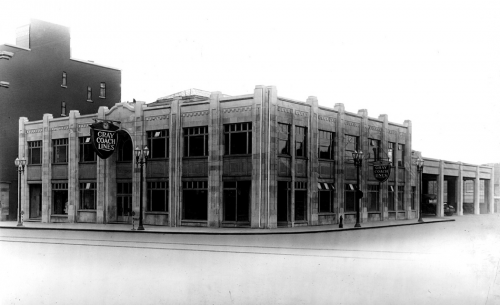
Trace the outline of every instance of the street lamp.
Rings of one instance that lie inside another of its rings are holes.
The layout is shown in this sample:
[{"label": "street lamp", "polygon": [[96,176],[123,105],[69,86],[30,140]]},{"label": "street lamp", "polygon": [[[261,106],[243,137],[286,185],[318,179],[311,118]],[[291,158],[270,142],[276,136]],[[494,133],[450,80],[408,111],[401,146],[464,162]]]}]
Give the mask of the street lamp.
[{"label": "street lamp", "polygon": [[359,179],[360,175],[360,167],[362,166],[363,152],[361,151],[354,151],[352,154],[353,160],[355,165],[357,169],[357,183],[355,199],[356,207],[356,222],[355,227],[361,227],[360,222],[360,201],[363,196],[363,194],[361,190],[360,189],[360,183]]},{"label": "street lamp", "polygon": [[420,197],[419,204],[419,217],[418,222],[420,223],[424,222],[422,218],[422,175],[424,164],[424,160],[420,157],[419,157],[416,162],[418,174],[419,174],[420,183],[419,188],[419,199]]},{"label": "street lamp", "polygon": [[147,146],[145,146],[142,150],[138,145],[135,149],[136,161],[136,166],[140,166],[140,205],[139,218],[139,222],[137,230],[144,230],[142,219],[143,211],[142,213],[143,203],[143,167],[146,163],[149,155],[149,150]]},{"label": "street lamp", "polygon": [[15,164],[18,168],[19,177],[18,182],[19,187],[18,198],[18,222],[17,226],[23,226],[22,220],[21,219],[22,215],[21,202],[21,184],[22,186],[21,179],[21,175],[23,171],[24,173],[24,168],[26,164],[26,159],[22,158],[16,158],[15,160]]}]

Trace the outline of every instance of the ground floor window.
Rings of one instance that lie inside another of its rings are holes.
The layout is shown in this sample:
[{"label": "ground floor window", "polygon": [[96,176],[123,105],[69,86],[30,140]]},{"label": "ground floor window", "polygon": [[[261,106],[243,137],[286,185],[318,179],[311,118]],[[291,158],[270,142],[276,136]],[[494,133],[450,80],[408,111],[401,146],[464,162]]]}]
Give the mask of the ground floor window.
[{"label": "ground floor window", "polygon": [[68,213],[68,183],[53,183],[52,186],[52,213],[55,215],[67,215]]},{"label": "ground floor window", "polygon": [[277,205],[277,221],[280,222],[288,222],[289,220],[289,207],[291,199],[291,193],[290,182],[284,181],[278,181]]},{"label": "ground floor window", "polygon": [[251,181],[227,181],[223,183],[223,195],[224,215],[223,217],[224,221],[249,222],[250,220],[249,215],[250,217],[251,187]]},{"label": "ground floor window", "polygon": [[29,187],[29,197],[30,195],[29,202],[30,206],[29,213],[29,218],[40,218],[42,215],[42,198],[42,185],[40,184],[30,184]]},{"label": "ground floor window", "polygon": [[308,219],[306,217],[307,213],[307,182],[295,182],[295,212],[294,210],[295,217],[295,221],[304,221]]},{"label": "ground floor window", "polygon": [[124,217],[131,216],[132,212],[132,182],[117,182],[117,217],[119,221],[124,220],[120,218]]},{"label": "ground floor window", "polygon": [[183,220],[207,220],[208,210],[208,185],[207,181],[183,181]]},{"label": "ground floor window", "polygon": [[169,194],[168,187],[168,181],[159,181],[157,182],[147,182],[147,211],[152,212],[168,212],[168,198]]},{"label": "ground floor window", "polygon": [[345,184],[345,195],[344,212],[355,212],[356,202],[356,191],[357,185],[355,184]]},{"label": "ground floor window", "polygon": [[372,212],[379,211],[379,189],[380,189],[379,185],[368,185],[368,203],[367,210]]},{"label": "ground floor window", "polygon": [[329,183],[323,183],[319,182],[318,185],[319,208],[319,213],[334,213],[334,203],[335,189],[333,184]]},{"label": "ground floor window", "polygon": [[89,210],[95,210],[96,208],[96,194],[97,192],[96,187],[96,183],[94,182],[87,182],[85,183],[80,183],[80,209]]},{"label": "ground floor window", "polygon": [[404,210],[404,186],[398,186],[398,210],[400,211]]},{"label": "ground floor window", "polygon": [[390,211],[394,211],[395,209],[395,197],[394,186],[388,186],[388,210]]}]

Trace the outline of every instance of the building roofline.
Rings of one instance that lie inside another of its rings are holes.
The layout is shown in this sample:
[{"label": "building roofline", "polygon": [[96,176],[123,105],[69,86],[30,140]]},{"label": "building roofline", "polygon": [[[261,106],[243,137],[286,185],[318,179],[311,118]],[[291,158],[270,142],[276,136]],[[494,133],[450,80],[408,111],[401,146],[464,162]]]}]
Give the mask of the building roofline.
[{"label": "building roofline", "polygon": [[31,51],[31,49],[22,47],[15,45],[5,43],[4,45],[6,46],[15,48],[27,51]]},{"label": "building roofline", "polygon": [[74,58],[70,58],[70,60],[78,62],[87,64],[109,69],[116,70],[121,72],[121,69],[113,67],[100,64],[97,64],[93,62],[79,59]]}]

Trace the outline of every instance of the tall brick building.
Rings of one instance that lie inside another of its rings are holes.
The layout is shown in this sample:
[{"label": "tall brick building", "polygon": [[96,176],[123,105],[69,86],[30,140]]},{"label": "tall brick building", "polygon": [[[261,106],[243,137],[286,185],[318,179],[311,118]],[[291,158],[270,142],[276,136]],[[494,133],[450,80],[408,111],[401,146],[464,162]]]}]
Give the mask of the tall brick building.
[{"label": "tall brick building", "polygon": [[37,119],[50,112],[55,117],[65,118],[72,109],[78,109],[82,115],[96,112],[101,105],[109,107],[121,101],[121,70],[96,64],[92,62],[79,60],[71,57],[69,28],[39,20],[31,20],[30,24],[18,29],[16,45],[4,44],[0,46],[0,101],[2,105],[2,115],[0,121],[0,202],[1,207],[0,220],[16,219],[17,201],[17,170],[13,162],[18,155],[18,135],[19,117],[25,117],[29,119]]}]

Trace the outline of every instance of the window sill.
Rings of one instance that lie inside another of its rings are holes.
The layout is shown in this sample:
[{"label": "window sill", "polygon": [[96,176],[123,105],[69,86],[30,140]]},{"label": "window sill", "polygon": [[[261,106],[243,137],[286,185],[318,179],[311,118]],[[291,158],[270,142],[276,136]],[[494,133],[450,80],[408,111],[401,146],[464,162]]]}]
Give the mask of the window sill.
[{"label": "window sill", "polygon": [[148,158],[148,162],[151,161],[166,161],[170,159],[168,158]]},{"label": "window sill", "polygon": [[60,163],[53,162],[52,165],[68,165],[68,162]]},{"label": "window sill", "polygon": [[337,213],[331,212],[319,212],[318,215],[323,216],[334,215]]},{"label": "window sill", "polygon": [[306,157],[297,157],[296,155],[295,159],[302,160],[306,160],[307,162],[308,158]]},{"label": "window sill", "polygon": [[100,99],[106,99],[106,97],[104,96],[99,96]]},{"label": "window sill", "polygon": [[148,215],[169,215],[169,212],[155,211],[146,211],[145,214]]},{"label": "window sill", "polygon": [[95,164],[98,162],[96,161],[86,161],[82,162],[78,162],[78,164]]},{"label": "window sill", "polygon": [[79,209],[78,212],[92,212],[96,213],[96,209]]},{"label": "window sill", "polygon": [[318,158],[318,161],[327,162],[335,162],[335,160],[333,159],[324,159]]},{"label": "window sill", "polygon": [[69,88],[65,85],[61,85],[61,88],[66,88],[64,89]]},{"label": "window sill", "polygon": [[278,153],[278,157],[289,158],[291,158],[291,155],[279,154]]},{"label": "window sill", "polygon": [[66,214],[53,214],[50,216],[55,217],[68,217],[68,215]]},{"label": "window sill", "polygon": [[41,164],[28,164],[27,167],[37,166],[41,166],[43,164],[39,163]]},{"label": "window sill", "polygon": [[208,156],[184,156],[183,159],[189,160],[198,159],[208,159]]},{"label": "window sill", "polygon": [[93,103],[93,101],[91,100],[87,100],[87,102]]}]

